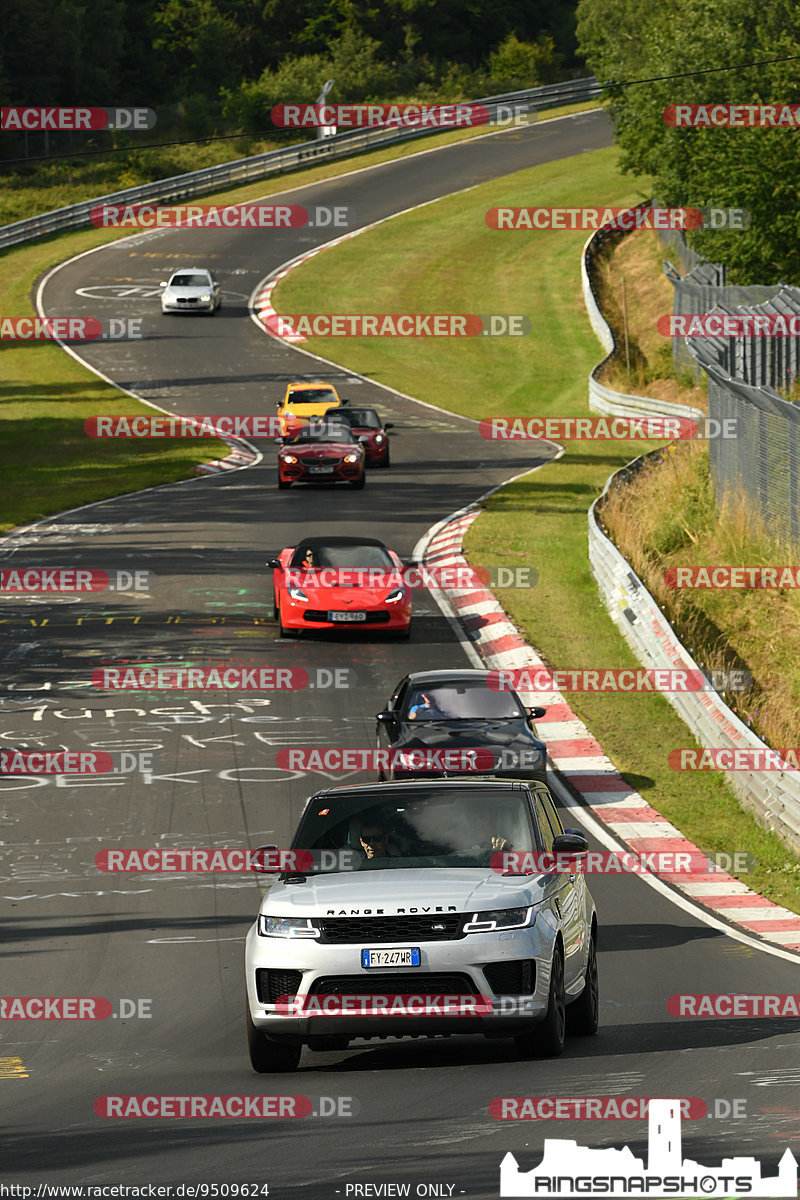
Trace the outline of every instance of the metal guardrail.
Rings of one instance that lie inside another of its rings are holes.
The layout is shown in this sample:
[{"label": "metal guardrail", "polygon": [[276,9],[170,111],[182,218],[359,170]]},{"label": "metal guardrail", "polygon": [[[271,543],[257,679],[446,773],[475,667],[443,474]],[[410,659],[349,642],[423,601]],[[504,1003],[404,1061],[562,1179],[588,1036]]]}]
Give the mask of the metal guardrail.
[{"label": "metal guardrail", "polygon": [[600,309],[592,282],[591,273],[594,259],[609,236],[615,236],[601,230],[592,234],[584,245],[581,257],[581,274],[584,301],[592,327],[607,354],[592,370],[588,378],[589,408],[608,416],[638,418],[654,415],[702,420],[706,414],[692,406],[677,404],[632,394],[620,393],[599,382],[598,376],[609,359],[617,351],[614,336]]},{"label": "metal guardrail", "polygon": [[[399,128],[368,127],[344,132],[328,138],[303,143],[112,193],[0,227],[0,250],[59,231],[90,226],[90,210],[101,204],[131,205],[156,201],[172,203],[214,191],[225,185],[255,181],[320,162],[331,161],[370,149],[443,132],[441,128]],[[602,87],[593,76],[587,78],[470,101],[488,107],[491,121],[503,106],[526,105],[533,111],[594,99],[601,95]]]},{"label": "metal guardrail", "polygon": [[[596,512],[617,476],[617,472],[609,478],[602,494],[593,504],[589,512],[589,553],[590,565],[609,613],[636,656],[644,667],[702,670],[679,640],[650,593],[627,561],[602,530]],[[796,852],[800,854],[800,779],[797,772],[761,771],[726,771],[727,780],[746,808]],[[681,693],[665,693],[665,697],[705,748],[723,747],[767,750],[767,746],[736,715],[722,700],[715,690]]]}]

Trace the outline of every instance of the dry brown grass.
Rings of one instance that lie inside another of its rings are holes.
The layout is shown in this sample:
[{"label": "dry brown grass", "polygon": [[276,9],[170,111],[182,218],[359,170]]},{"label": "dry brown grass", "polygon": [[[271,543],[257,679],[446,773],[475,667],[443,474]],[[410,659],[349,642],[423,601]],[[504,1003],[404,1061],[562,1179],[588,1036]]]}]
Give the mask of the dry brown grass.
[{"label": "dry brown grass", "polygon": [[[661,270],[665,251],[655,231],[642,229],[612,241],[597,262],[596,281],[602,310],[617,339],[618,353],[606,366],[601,375],[601,382],[612,388],[675,403],[686,403],[707,410],[706,387],[675,371],[672,363],[672,343],[657,331],[657,318],[673,311],[673,288]],[[628,312],[628,349],[630,361],[630,378],[628,374],[624,335],[623,280]]]},{"label": "dry brown grass", "polygon": [[736,566],[796,564],[798,551],[772,538],[759,518],[741,500],[716,513],[708,472],[707,449],[699,443],[677,443],[656,455],[630,481],[611,491],[601,516],[610,536],[641,578],[690,652],[705,668],[746,668],[756,681],[750,693],[725,695],[728,703],[769,745],[783,747],[800,745],[800,592],[793,590],[673,590],[665,584],[664,573],[667,567],[726,564]]}]

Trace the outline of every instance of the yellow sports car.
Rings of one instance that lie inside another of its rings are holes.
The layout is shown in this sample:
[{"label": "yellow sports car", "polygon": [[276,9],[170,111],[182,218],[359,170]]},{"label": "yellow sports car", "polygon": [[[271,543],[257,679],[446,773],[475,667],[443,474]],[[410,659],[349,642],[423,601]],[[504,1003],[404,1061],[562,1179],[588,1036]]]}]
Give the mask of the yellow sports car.
[{"label": "yellow sports car", "polygon": [[277,405],[277,413],[280,421],[281,433],[285,436],[295,432],[304,425],[308,424],[311,418],[324,416],[329,410],[337,408],[348,402],[341,399],[333,385],[323,382],[297,382],[288,384],[285,396]]}]

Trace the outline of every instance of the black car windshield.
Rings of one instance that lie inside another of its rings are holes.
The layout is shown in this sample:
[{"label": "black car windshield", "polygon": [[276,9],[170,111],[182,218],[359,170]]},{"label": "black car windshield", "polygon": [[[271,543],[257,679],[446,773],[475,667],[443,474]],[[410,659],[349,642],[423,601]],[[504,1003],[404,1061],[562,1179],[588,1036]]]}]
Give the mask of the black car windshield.
[{"label": "black car windshield", "polygon": [[170,286],[175,287],[209,287],[211,282],[208,275],[199,273],[181,273],[183,274],[173,276],[170,282]]},{"label": "black car windshield", "polygon": [[336,394],[330,389],[305,389],[289,391],[287,399],[287,403],[291,405],[308,403],[318,405],[329,405],[338,403]]},{"label": "black car windshield", "polygon": [[295,550],[290,566],[300,567],[306,564],[307,555],[311,555],[311,565],[316,568],[372,568],[393,570],[395,565],[388,551],[382,546],[369,545],[335,546],[315,545],[309,549],[303,545]]},{"label": "black car windshield", "polygon": [[379,795],[334,798],[323,794],[310,801],[291,847],[312,851],[318,870],[326,873],[352,870],[473,867],[491,868],[492,856],[505,850],[529,852],[544,847],[537,844],[525,793],[521,790],[495,791],[466,784],[463,789],[454,789],[446,794],[416,787],[407,797],[395,796],[382,802]]},{"label": "black car windshield", "polygon": [[352,427],[377,430],[381,428],[381,422],[376,411],[372,409],[359,409],[347,408],[349,409],[336,410],[337,418],[346,422]]},{"label": "black car windshield", "polygon": [[483,681],[422,685],[411,689],[405,714],[408,720],[421,721],[472,719],[521,719],[524,715],[519,701],[513,692],[491,690]]},{"label": "black car windshield", "polygon": [[310,426],[304,426],[291,436],[291,443],[329,443],[333,442],[346,443],[357,443],[356,437],[348,427],[341,425],[324,425],[317,424]]}]

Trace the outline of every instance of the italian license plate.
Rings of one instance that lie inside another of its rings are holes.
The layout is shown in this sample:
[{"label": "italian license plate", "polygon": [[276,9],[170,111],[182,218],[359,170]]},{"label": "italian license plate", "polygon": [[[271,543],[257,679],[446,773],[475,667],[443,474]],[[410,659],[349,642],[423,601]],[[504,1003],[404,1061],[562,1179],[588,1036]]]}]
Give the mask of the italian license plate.
[{"label": "italian license plate", "polygon": [[335,471],[333,466],[312,466],[308,468],[309,474],[331,474]]},{"label": "italian license plate", "polygon": [[389,948],[383,949],[361,950],[361,968],[402,967],[420,967],[420,948]]},{"label": "italian license plate", "polygon": [[366,620],[366,612],[362,611],[351,611],[333,612],[328,612],[328,619],[333,622],[362,622]]}]

